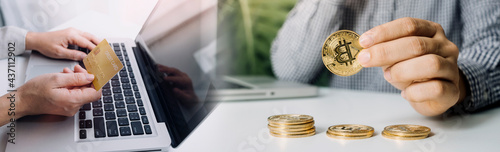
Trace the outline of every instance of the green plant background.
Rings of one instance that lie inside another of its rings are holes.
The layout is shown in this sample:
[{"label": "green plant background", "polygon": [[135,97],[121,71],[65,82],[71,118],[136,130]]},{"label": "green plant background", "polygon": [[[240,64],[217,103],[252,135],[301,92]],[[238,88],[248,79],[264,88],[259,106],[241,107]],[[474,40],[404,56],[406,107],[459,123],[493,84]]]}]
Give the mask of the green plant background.
[{"label": "green plant background", "polygon": [[[228,62],[232,64],[228,67],[230,75],[263,75],[274,76],[271,65],[270,56],[270,50],[272,43],[284,21],[285,21],[289,11],[293,8],[297,0],[226,0],[219,9],[219,20],[225,20],[224,25],[222,30],[231,37],[227,39],[229,42],[228,49],[233,51]],[[314,84],[322,86],[328,85],[329,73],[324,72]]]}]

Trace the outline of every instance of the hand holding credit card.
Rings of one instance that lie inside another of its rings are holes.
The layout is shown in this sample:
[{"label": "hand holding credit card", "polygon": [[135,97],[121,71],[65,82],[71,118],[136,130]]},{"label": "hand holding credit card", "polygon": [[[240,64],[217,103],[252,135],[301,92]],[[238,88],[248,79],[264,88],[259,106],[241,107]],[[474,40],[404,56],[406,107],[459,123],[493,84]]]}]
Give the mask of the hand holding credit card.
[{"label": "hand holding credit card", "polygon": [[99,43],[87,56],[87,57],[83,59],[83,62],[87,71],[91,74],[95,75],[95,79],[92,82],[96,90],[99,90],[114,76],[123,68],[123,64],[120,61],[115,53],[110,46],[108,42],[105,39]]}]

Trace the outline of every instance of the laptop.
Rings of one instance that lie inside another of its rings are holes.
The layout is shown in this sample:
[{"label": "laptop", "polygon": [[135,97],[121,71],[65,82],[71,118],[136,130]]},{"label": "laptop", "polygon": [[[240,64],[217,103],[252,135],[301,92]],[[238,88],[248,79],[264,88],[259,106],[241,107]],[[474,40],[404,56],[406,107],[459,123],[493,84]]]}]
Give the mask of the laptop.
[{"label": "laptop", "polygon": [[[125,67],[103,87],[103,95],[101,99],[81,107],[74,117],[69,117],[50,115],[28,116],[17,121],[15,130],[16,144],[7,143],[6,151],[68,151],[72,152],[87,151],[161,151],[175,149],[202,121],[214,108],[218,104],[213,98],[208,98],[214,88],[211,81],[211,71],[203,70],[199,61],[194,56],[201,50],[216,49],[212,44],[215,39],[217,6],[215,2],[209,2],[202,0],[159,1],[149,16],[135,40],[119,38],[106,38]],[[41,74],[48,73],[61,72],[63,67],[72,67],[80,63],[73,61],[48,59],[34,51],[28,63],[26,81]],[[88,49],[72,48],[89,53]]]},{"label": "laptop", "polygon": [[217,89],[213,93],[217,100],[222,101],[233,101],[256,100],[273,99],[290,98],[309,97],[313,97],[318,95],[318,87],[307,84],[289,81],[279,80],[269,76],[224,76],[221,78],[219,78],[214,81],[214,84]]}]

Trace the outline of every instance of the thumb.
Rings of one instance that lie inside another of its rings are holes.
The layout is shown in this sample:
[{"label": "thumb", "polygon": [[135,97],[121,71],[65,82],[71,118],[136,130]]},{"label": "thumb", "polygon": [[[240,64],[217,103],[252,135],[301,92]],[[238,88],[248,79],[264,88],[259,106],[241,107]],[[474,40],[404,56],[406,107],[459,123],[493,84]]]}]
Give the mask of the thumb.
[{"label": "thumb", "polygon": [[95,78],[94,75],[86,73],[60,73],[56,75],[55,74],[53,81],[55,81],[56,87],[71,87],[82,86],[90,84],[94,79]]}]

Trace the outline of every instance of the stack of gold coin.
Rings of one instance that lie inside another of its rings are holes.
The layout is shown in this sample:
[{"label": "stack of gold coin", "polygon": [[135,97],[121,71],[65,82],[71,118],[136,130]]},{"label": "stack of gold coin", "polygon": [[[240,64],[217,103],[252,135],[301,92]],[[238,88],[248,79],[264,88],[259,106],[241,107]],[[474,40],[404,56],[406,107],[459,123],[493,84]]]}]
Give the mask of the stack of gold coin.
[{"label": "stack of gold coin", "polygon": [[268,126],[271,135],[276,137],[295,138],[306,137],[311,136],[315,134],[315,129],[313,117],[308,115],[292,114],[285,114],[281,115],[275,115],[268,117]]},{"label": "stack of gold coin", "polygon": [[431,130],[430,128],[424,126],[403,124],[404,125],[393,125],[385,127],[383,132],[382,133],[383,136],[390,139],[403,140],[414,140],[423,139],[425,138],[430,134]]},{"label": "stack of gold coin", "polygon": [[372,136],[374,132],[374,128],[370,126],[353,124],[345,124],[341,125],[338,125],[330,126],[326,132],[327,136],[334,138],[341,139],[361,139],[368,138]]}]

